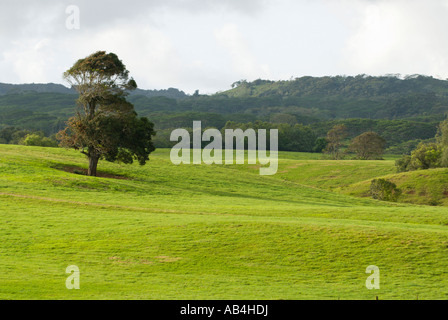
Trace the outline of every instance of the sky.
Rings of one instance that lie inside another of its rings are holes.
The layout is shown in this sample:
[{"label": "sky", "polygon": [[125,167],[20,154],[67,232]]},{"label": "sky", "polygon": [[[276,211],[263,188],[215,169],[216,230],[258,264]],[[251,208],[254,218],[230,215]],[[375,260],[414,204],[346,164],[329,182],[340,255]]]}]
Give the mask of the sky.
[{"label": "sky", "polygon": [[244,79],[251,81],[258,79],[283,80],[305,76],[326,76],[366,74],[376,76],[390,74],[412,75],[421,74],[444,79],[448,78],[448,0],[139,0],[92,0],[1,0],[0,5],[0,83],[59,83],[67,86],[61,75],[78,60],[100,50],[117,54],[141,89],[158,89],[177,88],[191,94],[197,89],[202,95],[230,89],[233,82]]}]

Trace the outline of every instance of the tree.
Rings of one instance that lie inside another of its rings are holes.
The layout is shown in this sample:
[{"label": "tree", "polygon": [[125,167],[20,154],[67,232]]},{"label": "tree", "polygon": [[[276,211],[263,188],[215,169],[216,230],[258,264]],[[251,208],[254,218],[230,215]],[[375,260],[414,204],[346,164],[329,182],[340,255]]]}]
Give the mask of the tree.
[{"label": "tree", "polygon": [[440,144],[434,143],[420,143],[416,149],[412,151],[411,156],[405,155],[400,159],[396,161],[397,171],[399,172],[430,169],[434,168],[438,168],[442,166],[442,149]]},{"label": "tree", "polygon": [[343,146],[343,141],[347,136],[348,135],[346,126],[342,124],[343,125],[336,125],[328,132],[326,137],[327,145],[325,149],[324,148],[324,153],[329,154],[332,159],[341,159],[343,155],[341,151],[341,149]]},{"label": "tree", "polygon": [[412,159],[410,155],[403,155],[402,158],[398,159],[395,161],[395,165],[397,168],[397,172],[406,172],[410,170],[410,164]]},{"label": "tree", "polygon": [[428,169],[441,167],[442,153],[442,149],[440,145],[436,143],[420,143],[416,150],[413,151],[411,155],[411,161],[409,167],[410,170]]},{"label": "tree", "polygon": [[316,153],[321,153],[326,148],[327,144],[327,140],[324,138],[317,138],[316,140],[312,151]]},{"label": "tree", "polygon": [[349,150],[356,153],[358,159],[365,160],[381,159],[382,154],[383,155],[386,144],[386,141],[380,136],[376,133],[371,131],[370,132],[366,132],[354,138],[349,146]]},{"label": "tree", "polygon": [[280,124],[288,124],[292,126],[296,124],[297,124],[297,119],[294,115],[281,113],[275,113],[270,116],[270,121],[271,123]]},{"label": "tree", "polygon": [[437,140],[440,145],[442,150],[442,154],[441,165],[444,167],[448,167],[448,120],[446,120],[440,123],[437,136]]},{"label": "tree", "polygon": [[68,70],[64,73],[64,77],[79,94],[78,103],[79,108],[76,115],[68,120],[66,128],[57,134],[61,146],[80,150],[89,160],[88,176],[96,176],[98,162],[101,158],[110,161],[120,161],[126,163],[132,163],[135,158],[143,166],[149,158],[149,154],[155,150],[152,141],[152,136],[155,135],[154,126],[147,118],[138,118],[132,104],[126,101],[128,91],[136,89],[137,85],[133,78],[129,79],[129,72],[115,54],[99,51],[89,56],[79,60]]}]

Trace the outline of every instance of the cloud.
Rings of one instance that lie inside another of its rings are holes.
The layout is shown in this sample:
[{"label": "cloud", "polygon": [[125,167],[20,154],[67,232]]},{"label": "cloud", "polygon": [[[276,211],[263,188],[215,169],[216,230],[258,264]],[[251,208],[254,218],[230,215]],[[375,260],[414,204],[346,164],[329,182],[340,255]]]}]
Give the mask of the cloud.
[{"label": "cloud", "polygon": [[359,10],[360,18],[354,33],[348,40],[345,50],[345,60],[343,64],[347,70],[370,74],[400,73],[405,74],[421,73],[442,77],[448,77],[448,43],[444,40],[448,24],[448,2],[443,0],[424,1],[412,0],[402,0],[382,1],[364,1],[364,6]]},{"label": "cloud", "polygon": [[[0,15],[0,82],[62,82],[62,73],[77,60],[99,50],[118,53],[142,89],[177,87],[190,93],[196,89],[209,93],[228,88],[232,82],[245,78],[251,80],[258,78],[281,79],[306,75],[312,76],[365,73],[374,75],[390,73],[412,74],[416,73],[448,77],[448,42],[444,41],[448,23],[448,0],[421,1],[417,0],[177,0],[131,0],[124,2],[116,0],[42,0],[38,2],[30,0],[3,0]],[[80,30],[67,30],[66,25],[68,5],[78,5],[80,10]]]},{"label": "cloud", "polygon": [[256,57],[251,53],[246,41],[236,25],[232,24],[228,24],[215,31],[215,35],[216,39],[221,46],[226,49],[232,61],[233,69],[234,73],[239,75],[241,77],[252,79],[258,77],[269,77],[270,73],[268,65],[258,63]]},{"label": "cloud", "polygon": [[[210,61],[216,56],[214,46],[210,46],[196,34],[205,30],[202,24],[214,23],[214,16],[218,15],[224,17],[236,16],[245,17],[253,16],[261,11],[266,0],[207,0],[130,0],[125,2],[116,0],[102,1],[72,0],[43,0],[38,2],[29,0],[16,1],[3,0],[0,15],[0,81],[17,83],[22,82],[61,82],[61,75],[74,61],[98,50],[114,52],[127,64],[132,74],[141,85],[147,88],[162,88],[170,86],[177,86],[189,91],[202,86],[204,82],[218,86],[218,80],[224,73]],[[80,30],[70,30],[66,28],[66,21],[69,17],[65,9],[72,5],[78,6],[80,13]],[[201,35],[213,40],[213,32],[210,28],[210,34]],[[187,54],[195,47],[195,56]],[[190,44],[185,40],[185,36],[192,37]],[[183,35],[188,28],[192,32],[188,35]],[[203,51],[203,56],[197,55]]]},{"label": "cloud", "polygon": [[124,2],[120,0],[95,1],[87,0],[42,0],[38,1],[30,0],[2,0],[2,9],[0,13],[0,35],[50,35],[54,36],[64,34],[66,14],[65,9],[72,5],[79,7],[82,18],[82,26],[92,31],[96,28],[108,27],[116,23],[130,22],[141,19],[147,23],[152,24],[155,16],[162,13],[172,13],[179,12],[193,14],[224,12],[236,12],[246,15],[253,15],[263,10],[268,0],[209,0],[205,1],[201,0],[129,0]]}]

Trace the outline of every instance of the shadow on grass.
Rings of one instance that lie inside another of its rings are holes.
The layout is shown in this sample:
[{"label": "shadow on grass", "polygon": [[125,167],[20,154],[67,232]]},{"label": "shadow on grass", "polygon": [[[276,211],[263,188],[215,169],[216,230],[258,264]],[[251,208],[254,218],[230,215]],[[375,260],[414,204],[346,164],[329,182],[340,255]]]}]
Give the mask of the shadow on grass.
[{"label": "shadow on grass", "polygon": [[[52,168],[56,168],[55,169],[75,174],[88,176],[87,175],[88,170],[87,169],[76,166],[72,166],[64,165],[66,166],[60,165],[62,166],[56,166]],[[132,180],[131,178],[126,176],[113,174],[105,172],[97,171],[97,176],[95,177],[106,178],[114,179],[127,180]]]}]

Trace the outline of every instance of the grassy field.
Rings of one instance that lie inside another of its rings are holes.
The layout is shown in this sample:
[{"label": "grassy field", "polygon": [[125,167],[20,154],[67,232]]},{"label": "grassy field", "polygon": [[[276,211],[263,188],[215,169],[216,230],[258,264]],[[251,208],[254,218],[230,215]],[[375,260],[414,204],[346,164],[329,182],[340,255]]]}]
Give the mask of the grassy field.
[{"label": "grassy field", "polygon": [[[169,150],[156,150],[147,166],[128,166],[101,162],[99,169],[103,177],[92,178],[71,172],[78,167],[86,168],[86,159],[80,153],[61,149],[0,145],[0,299],[373,299],[378,296],[382,299],[427,299],[448,299],[448,208],[441,206],[429,206],[401,203],[388,203],[342,193],[357,193],[361,197],[367,181],[378,176],[395,175],[393,160],[379,161],[326,161],[310,154],[280,153],[279,173],[274,176],[260,176],[255,165],[208,166],[204,165],[172,165],[169,159]],[[68,265],[78,265],[81,276],[81,290],[68,290],[65,285]],[[380,290],[367,290],[365,284],[368,275],[364,272],[370,264],[380,267]],[[419,189],[424,180],[415,182]],[[410,176],[406,181],[410,186],[413,180]]]},{"label": "grassy field", "polygon": [[[383,177],[393,182],[403,191],[399,201],[405,203],[411,203],[415,204],[439,206],[439,205],[448,206],[448,169],[444,168],[439,169],[422,170],[397,174],[390,174]],[[360,197],[367,197],[369,194],[370,180],[355,183],[346,187],[342,187],[341,190],[343,193]]]}]

